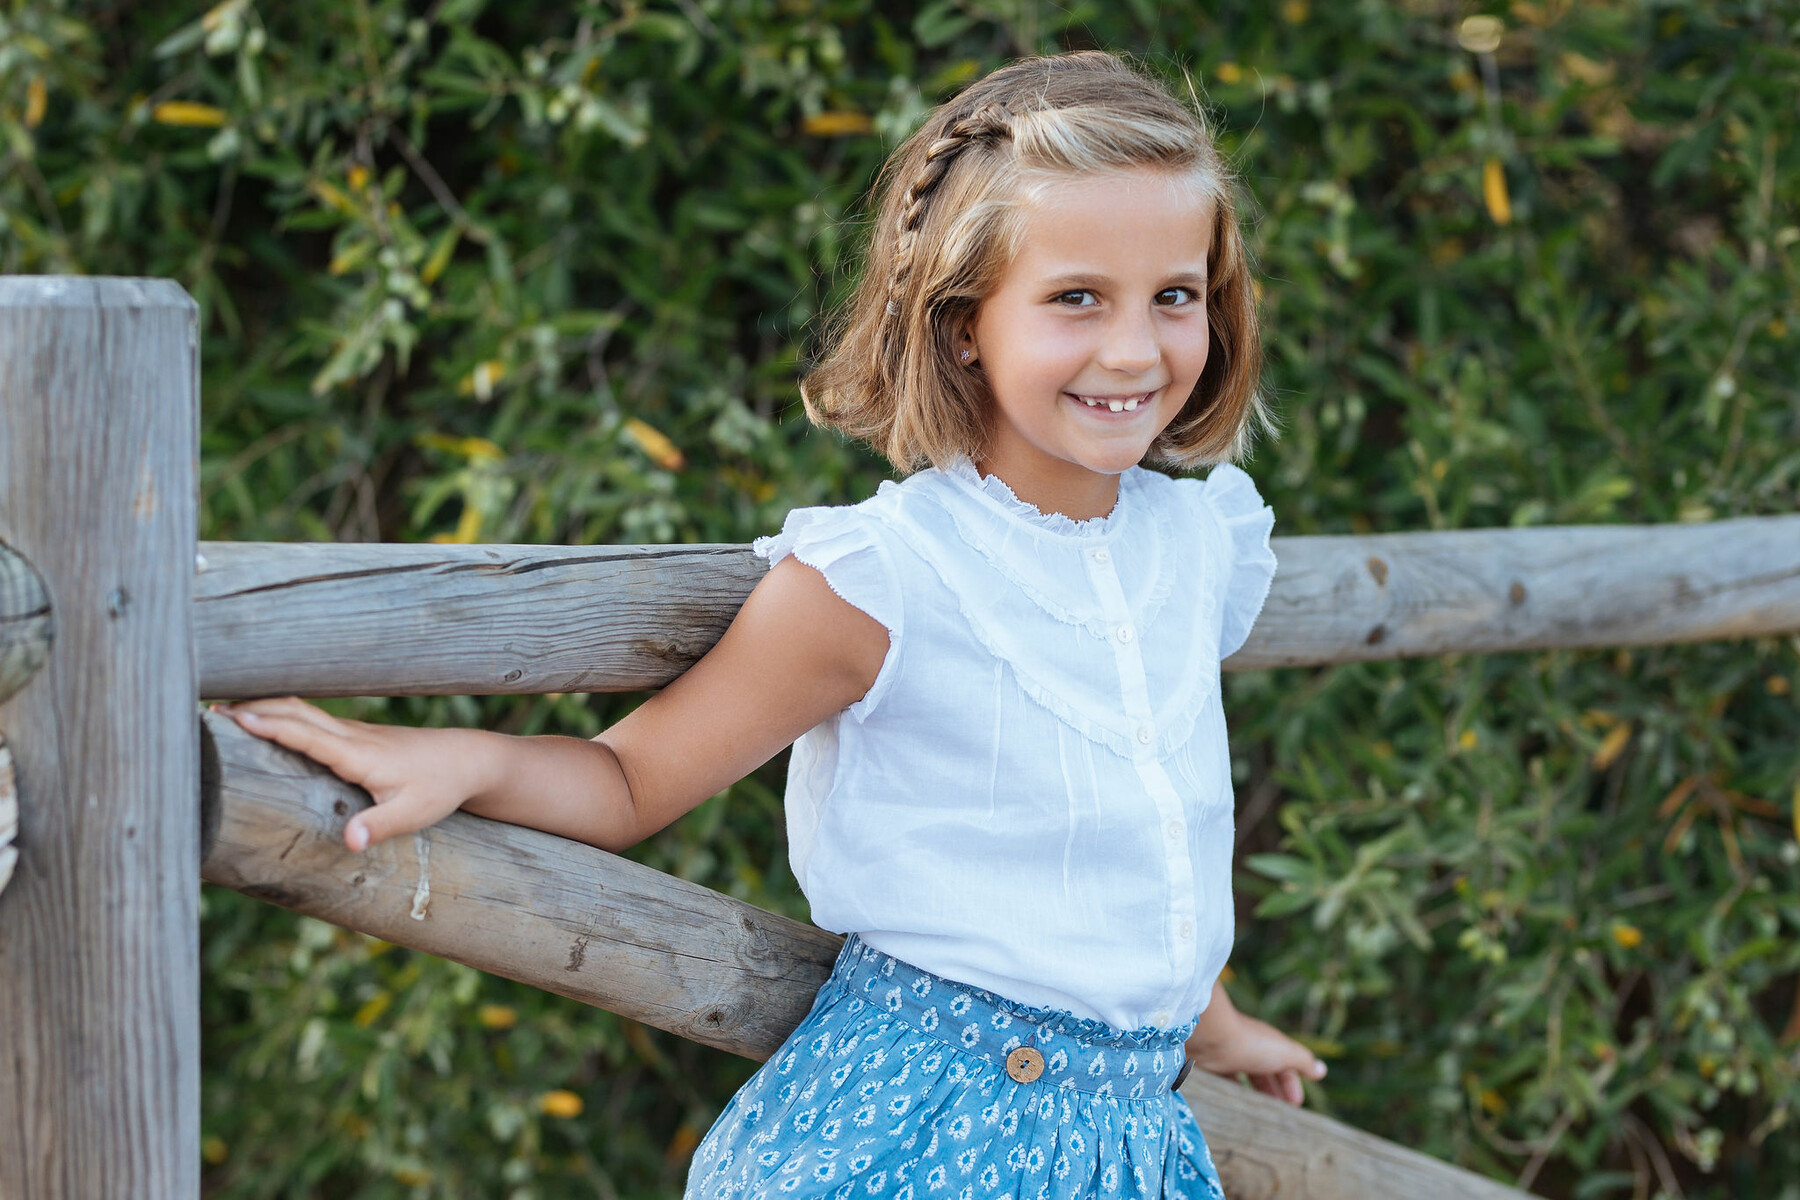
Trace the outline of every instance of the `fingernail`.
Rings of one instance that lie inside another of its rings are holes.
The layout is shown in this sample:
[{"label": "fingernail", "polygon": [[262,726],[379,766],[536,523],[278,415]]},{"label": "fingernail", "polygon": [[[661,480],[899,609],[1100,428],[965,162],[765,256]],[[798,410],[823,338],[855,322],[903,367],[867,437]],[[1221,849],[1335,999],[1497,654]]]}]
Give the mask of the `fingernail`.
[{"label": "fingernail", "polygon": [[1322,1060],[1315,1058],[1313,1061],[1313,1069],[1315,1078],[1323,1078],[1327,1071],[1327,1066]]},{"label": "fingernail", "polygon": [[360,852],[367,848],[369,834],[365,826],[352,820],[348,827],[347,832],[349,844],[354,851]]}]

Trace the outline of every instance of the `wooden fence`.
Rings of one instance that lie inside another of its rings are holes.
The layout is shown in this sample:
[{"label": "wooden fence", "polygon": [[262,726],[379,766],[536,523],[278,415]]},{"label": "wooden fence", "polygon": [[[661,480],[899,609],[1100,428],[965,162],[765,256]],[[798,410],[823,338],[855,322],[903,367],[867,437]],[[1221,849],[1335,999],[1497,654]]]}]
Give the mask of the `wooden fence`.
[{"label": "wooden fence", "polygon": [[[765,1058],[805,1012],[839,945],[831,935],[584,845],[463,814],[358,856],[342,849],[342,825],[368,798],[308,762],[197,712],[203,696],[513,693],[651,688],[666,683],[710,647],[761,573],[758,562],[737,546],[602,547],[293,545],[196,542],[197,348],[193,302],[167,280],[0,278],[0,736],[0,1196],[0,1200],[197,1196],[199,1189],[198,887],[201,877],[333,922],[598,1005],[725,1050]],[[1800,515],[1664,527],[1593,527],[1277,539],[1282,570],[1249,643],[1225,665],[1235,670],[1453,652],[1631,644],[1784,633],[1800,629]],[[1182,1088],[1208,1133],[1233,1200],[1521,1196],[1519,1192],[1196,1071]]]}]

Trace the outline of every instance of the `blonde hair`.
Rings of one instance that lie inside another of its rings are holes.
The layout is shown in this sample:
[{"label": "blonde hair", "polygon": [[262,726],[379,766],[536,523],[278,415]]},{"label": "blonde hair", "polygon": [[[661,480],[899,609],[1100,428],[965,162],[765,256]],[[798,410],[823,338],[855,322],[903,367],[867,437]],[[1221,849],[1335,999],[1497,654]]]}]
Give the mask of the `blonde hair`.
[{"label": "blonde hair", "polygon": [[986,442],[991,398],[981,371],[957,363],[957,339],[998,284],[1021,244],[1029,185],[1047,175],[1149,167],[1193,175],[1214,209],[1206,301],[1211,342],[1206,367],[1184,406],[1146,456],[1179,469],[1238,459],[1248,450],[1254,425],[1274,428],[1258,388],[1262,357],[1253,283],[1232,197],[1233,178],[1221,161],[1204,118],[1111,53],[1086,51],[1020,61],[985,76],[941,107],[891,156],[876,183],[874,228],[862,278],[827,332],[825,355],[800,388],[809,419],[870,443],[902,471],[980,456]]}]

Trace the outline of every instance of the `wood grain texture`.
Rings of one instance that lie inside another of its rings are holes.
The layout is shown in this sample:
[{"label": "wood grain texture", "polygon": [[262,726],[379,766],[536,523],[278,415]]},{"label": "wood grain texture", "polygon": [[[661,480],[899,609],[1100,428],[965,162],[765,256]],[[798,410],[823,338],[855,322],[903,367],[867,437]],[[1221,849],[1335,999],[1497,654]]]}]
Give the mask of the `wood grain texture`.
[{"label": "wood grain texture", "polygon": [[199,1189],[198,751],[193,717],[197,686],[191,615],[196,526],[198,392],[195,306],[176,284],[159,280],[0,277],[0,538],[34,564],[55,606],[57,645],[32,683],[0,707],[17,774],[19,810],[17,870],[0,900],[0,1197],[39,1200],[194,1197]]},{"label": "wood grain texture", "polygon": [[1192,1071],[1181,1089],[1208,1140],[1228,1198],[1235,1200],[1524,1200],[1526,1193],[1304,1109],[1293,1108],[1239,1084],[1198,1070]]},{"label": "wood grain texture", "polygon": [[3,734],[0,734],[0,893],[4,891],[14,872],[18,855],[16,844],[18,813],[16,779],[12,756]]},{"label": "wood grain texture", "polygon": [[202,646],[202,693],[210,699],[265,695],[501,694],[620,691],[660,686],[681,673],[717,641],[764,569],[745,546],[595,547],[205,543],[196,587],[197,635]]},{"label": "wood grain texture", "polygon": [[[397,839],[359,855],[343,849],[342,827],[369,800],[308,760],[246,734],[228,719],[207,715],[204,878],[319,918],[577,999],[746,1057],[765,1060],[807,1012],[842,943],[838,936],[770,913],[590,847],[535,831],[457,813],[415,838]],[[1449,1196],[1491,1200],[1524,1195],[1312,1113],[1297,1111],[1222,1080],[1190,1078],[1184,1089],[1212,1143],[1233,1200],[1435,1200]]]},{"label": "wood grain texture", "polygon": [[[204,694],[209,697],[536,693],[649,689],[666,684],[712,646],[763,572],[761,562],[740,546],[554,547],[206,543],[195,597]],[[1246,645],[1223,665],[1238,670],[1464,652],[1643,644],[1800,631],[1800,516],[1773,516],[1692,525],[1556,527],[1357,536],[1276,538],[1279,568],[1269,599]]]},{"label": "wood grain texture", "polygon": [[350,815],[368,805],[367,796],[305,759],[245,733],[228,719],[209,714],[203,719],[211,741],[202,872],[205,879],[312,916],[611,1010],[708,1045],[757,1058],[765,1057],[804,1015],[829,971],[841,938],[581,843],[459,812],[418,835],[391,840],[358,855],[344,848],[341,833]]},{"label": "wood grain texture", "polygon": [[0,705],[20,691],[42,665],[50,650],[53,638],[52,613],[48,591],[42,578],[25,557],[0,540]]}]

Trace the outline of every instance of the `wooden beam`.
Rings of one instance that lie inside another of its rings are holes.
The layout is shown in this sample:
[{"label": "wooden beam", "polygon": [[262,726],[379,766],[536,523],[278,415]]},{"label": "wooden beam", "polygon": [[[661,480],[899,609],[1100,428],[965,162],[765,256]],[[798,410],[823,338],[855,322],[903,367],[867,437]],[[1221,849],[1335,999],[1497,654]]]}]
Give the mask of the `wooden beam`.
[{"label": "wooden beam", "polygon": [[169,280],[0,276],[0,538],[34,565],[55,608],[58,643],[31,684],[0,706],[0,719],[18,772],[18,861],[0,910],[0,1197],[54,1200],[189,1198],[199,1194],[198,746],[193,723],[197,686],[191,617],[197,525],[198,365],[195,304]]},{"label": "wooden beam", "polygon": [[[368,805],[367,796],[307,760],[246,734],[228,719],[208,715],[202,875],[208,880],[322,919],[605,1008],[720,1049],[762,1061],[805,1015],[842,942],[838,937],[583,844],[459,813],[421,833],[354,854],[343,848],[342,831],[351,814]],[[1293,1109],[1226,1081],[1193,1073],[1183,1089],[1202,1121],[1232,1200],[1420,1200],[1454,1196],[1482,1200],[1518,1200],[1524,1194],[1314,1114]]]},{"label": "wooden beam", "polygon": [[[761,563],[742,546],[590,547],[206,543],[195,595],[203,694],[210,697],[537,693],[650,689],[667,683],[712,646],[762,573]],[[1246,645],[1224,665],[1237,670],[1442,654],[1645,644],[1786,633],[1800,630],[1800,516],[1769,516],[1692,525],[1555,527],[1274,539],[1280,566],[1269,600]]]},{"label": "wooden beam", "polygon": [[605,1008],[711,1046],[755,1057],[765,1056],[802,1019],[842,939],[589,846],[538,831],[457,813],[416,836],[392,840],[359,855],[343,847],[342,830],[350,814],[368,806],[367,796],[305,759],[243,732],[228,718],[207,714],[203,719],[208,738],[201,869],[202,878],[315,917]]}]

